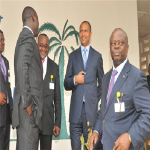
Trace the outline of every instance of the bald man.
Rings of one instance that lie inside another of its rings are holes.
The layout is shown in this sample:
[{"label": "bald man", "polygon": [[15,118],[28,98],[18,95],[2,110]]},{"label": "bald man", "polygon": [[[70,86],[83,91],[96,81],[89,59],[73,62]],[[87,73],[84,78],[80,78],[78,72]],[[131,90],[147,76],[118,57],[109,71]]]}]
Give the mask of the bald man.
[{"label": "bald man", "polygon": [[95,128],[95,130],[90,139],[90,150],[94,149],[93,148],[93,141],[95,144],[99,136],[101,141],[103,145],[103,150],[145,150],[144,143],[148,137],[150,133],[150,97],[145,74],[140,70],[135,67],[129,63],[127,56],[129,48],[127,34],[122,29],[118,28],[111,33],[110,39],[110,51],[113,62],[113,66],[111,70],[104,75],[102,85],[102,99],[99,114]]},{"label": "bald man", "polygon": [[16,149],[19,150],[37,150],[38,148],[39,134],[39,130],[41,130],[41,121],[43,105],[43,94],[42,96],[43,91],[42,84],[43,84],[42,73],[42,65],[40,56],[37,44],[34,38],[38,35],[38,30],[39,26],[38,17],[36,11],[31,7],[28,6],[24,8],[22,15],[23,27],[24,25],[23,29],[20,34],[18,39],[15,51],[14,63],[15,73],[15,92],[13,118],[13,128],[17,127],[17,144]]}]

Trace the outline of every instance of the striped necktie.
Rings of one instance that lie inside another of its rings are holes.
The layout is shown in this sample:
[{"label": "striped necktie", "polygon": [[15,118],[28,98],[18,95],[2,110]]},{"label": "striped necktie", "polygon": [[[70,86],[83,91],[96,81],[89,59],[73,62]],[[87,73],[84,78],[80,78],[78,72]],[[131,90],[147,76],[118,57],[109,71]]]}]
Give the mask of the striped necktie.
[{"label": "striped necktie", "polygon": [[86,69],[87,57],[86,53],[87,51],[86,47],[84,50],[83,48],[83,53],[84,51],[83,56],[84,69]]},{"label": "striped necktie", "polygon": [[2,62],[2,56],[0,54],[0,64],[1,70],[3,74],[3,75],[6,82],[6,76],[5,72],[4,65]]}]

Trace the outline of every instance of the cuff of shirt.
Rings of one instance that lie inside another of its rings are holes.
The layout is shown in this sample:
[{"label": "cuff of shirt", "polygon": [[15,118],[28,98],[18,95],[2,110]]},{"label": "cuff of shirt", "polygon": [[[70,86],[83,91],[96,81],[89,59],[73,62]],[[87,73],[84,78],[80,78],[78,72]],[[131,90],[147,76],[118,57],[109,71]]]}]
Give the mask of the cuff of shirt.
[{"label": "cuff of shirt", "polygon": [[79,83],[75,83],[75,75],[74,77],[74,85],[77,85]]},{"label": "cuff of shirt", "polygon": [[98,133],[99,136],[99,134],[98,131],[94,130],[93,133],[95,132]]}]

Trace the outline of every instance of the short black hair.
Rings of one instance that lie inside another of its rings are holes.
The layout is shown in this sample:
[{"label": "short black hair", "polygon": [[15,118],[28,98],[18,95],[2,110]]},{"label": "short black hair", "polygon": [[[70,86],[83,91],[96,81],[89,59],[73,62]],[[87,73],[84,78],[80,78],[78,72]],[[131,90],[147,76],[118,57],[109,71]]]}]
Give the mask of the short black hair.
[{"label": "short black hair", "polygon": [[118,31],[122,31],[124,33],[127,43],[128,46],[128,37],[126,33],[123,29],[119,28],[115,28],[117,29],[114,29],[110,37],[110,41],[113,33],[113,32]]},{"label": "short black hair", "polygon": [[30,18],[31,18],[34,13],[35,16],[36,12],[32,7],[28,6],[26,6],[23,11],[22,14],[22,18],[23,24],[25,22]]},{"label": "short black hair", "polygon": [[4,34],[3,33],[3,32],[0,28],[0,33]]},{"label": "short black hair", "polygon": [[48,34],[43,33],[38,36],[38,37],[42,35],[43,36],[49,37],[46,35]]},{"label": "short black hair", "polygon": [[91,25],[88,21],[84,21],[80,24],[80,28],[83,23],[87,23],[89,25],[90,31],[91,33],[92,27],[91,29]]}]

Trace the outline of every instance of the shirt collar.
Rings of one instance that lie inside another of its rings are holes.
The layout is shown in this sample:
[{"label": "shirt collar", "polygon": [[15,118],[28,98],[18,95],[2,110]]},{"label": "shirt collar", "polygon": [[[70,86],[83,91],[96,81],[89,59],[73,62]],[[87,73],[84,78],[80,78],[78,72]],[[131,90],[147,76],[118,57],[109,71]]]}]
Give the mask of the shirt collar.
[{"label": "shirt collar", "polygon": [[[90,49],[90,44],[86,47],[87,51],[91,50]],[[82,50],[86,48],[81,45],[81,51],[84,51]]]},{"label": "shirt collar", "polygon": [[118,74],[119,72],[119,75],[122,70],[128,59],[126,58],[123,63],[121,63],[116,69],[113,64],[113,70],[117,70]]},{"label": "shirt collar", "polygon": [[27,26],[22,27],[24,28],[28,28],[32,33],[34,35],[33,31],[31,30],[32,29]]}]

